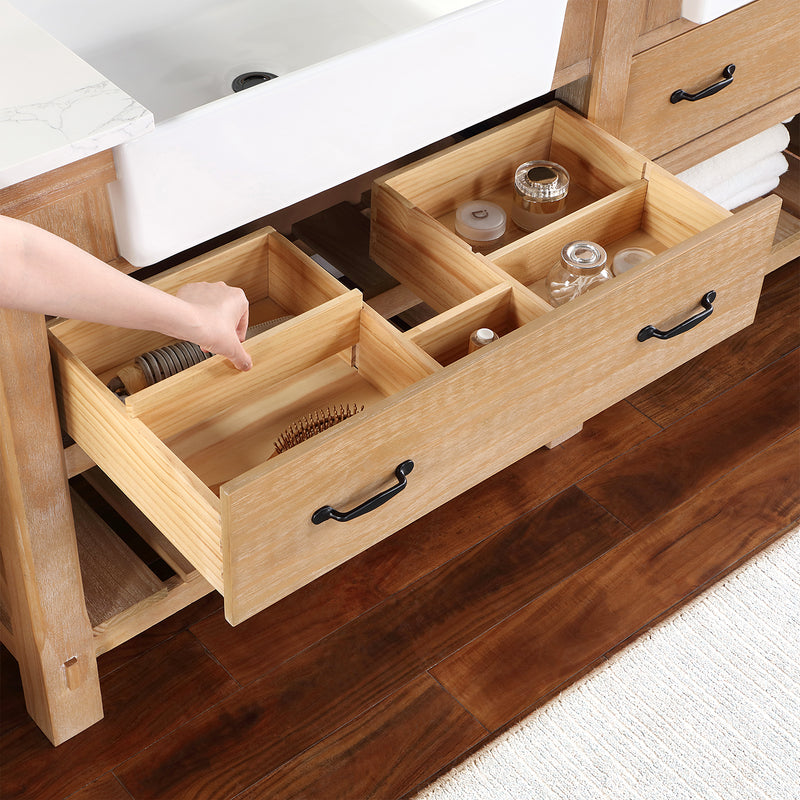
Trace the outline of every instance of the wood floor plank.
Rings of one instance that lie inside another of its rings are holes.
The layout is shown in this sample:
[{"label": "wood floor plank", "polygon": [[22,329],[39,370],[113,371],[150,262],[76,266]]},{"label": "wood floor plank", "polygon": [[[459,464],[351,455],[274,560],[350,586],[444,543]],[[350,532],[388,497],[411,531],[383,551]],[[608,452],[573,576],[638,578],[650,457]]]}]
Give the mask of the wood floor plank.
[{"label": "wood floor plank", "polygon": [[69,795],[69,800],[131,800],[130,794],[126,790],[112,773],[107,773],[73,794]]},{"label": "wood floor plank", "polygon": [[380,602],[453,558],[659,430],[656,425],[622,401],[586,423],[582,432],[552,451],[541,449],[457,498],[235,628],[229,625],[220,610],[192,627],[192,631],[241,684],[250,683]]},{"label": "wood floor plank", "polygon": [[368,569],[373,560],[366,554],[361,554],[235,627],[227,622],[221,609],[190,627],[192,632],[241,684],[248,684],[264,675],[379,603],[387,594],[379,585],[384,572],[395,563],[388,557],[378,565],[375,571]]},{"label": "wood floor plank", "polygon": [[266,798],[286,800],[394,800],[425,779],[434,771],[439,770],[480,742],[486,735],[486,729],[470,715],[427,674],[421,676],[298,757],[286,763],[268,777],[238,796],[235,800],[262,800]]},{"label": "wood floor plank", "polygon": [[101,681],[105,718],[82,733],[54,748],[32,721],[17,727],[0,740],[3,757],[3,800],[60,800],[144,748],[164,734],[184,723],[238,689],[237,685],[190,634],[183,633],[116,671]]},{"label": "wood floor plank", "polygon": [[122,644],[98,657],[98,671],[101,678],[118,669],[129,662],[186,630],[192,625],[204,619],[215,612],[222,613],[223,599],[216,591],[207,595]]},{"label": "wood floor plank", "polygon": [[667,374],[628,398],[633,405],[660,425],[666,427],[792,350],[800,346],[800,260],[797,260],[766,276],[754,324]]},{"label": "wood floor plank", "polygon": [[30,722],[25,704],[20,673],[16,660],[4,646],[0,646],[0,700],[2,704],[0,716],[0,738],[7,733],[18,726]]},{"label": "wood floor plank", "polygon": [[640,529],[720,477],[735,466],[771,444],[800,424],[800,348],[786,356],[640,445],[577,484],[588,494],[635,531]]},{"label": "wood floor plank", "polygon": [[433,676],[489,729],[495,730],[515,718],[604,654],[741,560],[775,534],[800,519],[800,488],[799,473],[800,433],[795,431],[643,530],[635,534],[431,670]]},{"label": "wood floor plank", "polygon": [[187,798],[223,800],[236,795],[419,675],[430,666],[508,616],[557,581],[570,575],[578,566],[598,557],[630,532],[574,487],[523,517],[494,536],[377,606],[248,686],[126,763],[117,773],[136,800]]}]

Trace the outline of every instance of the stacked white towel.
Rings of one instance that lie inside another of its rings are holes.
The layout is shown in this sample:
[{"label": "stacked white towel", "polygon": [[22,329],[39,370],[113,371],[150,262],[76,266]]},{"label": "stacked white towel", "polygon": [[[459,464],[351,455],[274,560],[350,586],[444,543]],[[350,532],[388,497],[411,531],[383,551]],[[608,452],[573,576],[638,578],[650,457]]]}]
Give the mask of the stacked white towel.
[{"label": "stacked white towel", "polygon": [[778,124],[702,162],[678,175],[680,179],[729,210],[769,193],[779,185],[781,175],[787,171],[788,163],[782,152],[789,144],[789,132],[784,124]]}]

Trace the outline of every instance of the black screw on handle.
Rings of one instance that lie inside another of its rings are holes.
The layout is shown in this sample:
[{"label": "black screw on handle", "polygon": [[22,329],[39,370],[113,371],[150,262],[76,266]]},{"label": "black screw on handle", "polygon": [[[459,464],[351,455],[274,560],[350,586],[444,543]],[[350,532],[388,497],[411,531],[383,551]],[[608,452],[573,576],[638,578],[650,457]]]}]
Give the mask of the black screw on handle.
[{"label": "black screw on handle", "polygon": [[311,521],[315,524],[320,524],[328,519],[332,519],[339,522],[347,522],[365,514],[381,506],[405,488],[407,484],[406,476],[414,469],[414,462],[409,459],[396,466],[395,475],[399,483],[376,495],[350,511],[342,512],[328,506],[321,507],[312,514]]},{"label": "black screw on handle", "polygon": [[651,325],[646,326],[640,330],[637,336],[638,341],[643,342],[650,338],[667,339],[672,338],[689,330],[697,325],[708,317],[713,313],[713,303],[716,298],[716,292],[712,290],[708,292],[701,298],[700,303],[705,310],[685,320],[668,331],[662,331]]},{"label": "black screw on handle", "polygon": [[675,90],[670,97],[670,102],[674,104],[684,100],[692,101],[693,102],[711,96],[715,94],[730,84],[733,80],[733,74],[736,68],[734,64],[729,64],[722,70],[723,79],[709,86],[694,94],[688,93],[682,89]]}]

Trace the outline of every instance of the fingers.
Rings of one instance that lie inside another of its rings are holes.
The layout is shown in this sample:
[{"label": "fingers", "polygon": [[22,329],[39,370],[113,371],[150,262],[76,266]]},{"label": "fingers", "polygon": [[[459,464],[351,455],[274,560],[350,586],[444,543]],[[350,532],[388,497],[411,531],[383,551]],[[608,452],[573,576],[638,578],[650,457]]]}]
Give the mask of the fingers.
[{"label": "fingers", "polygon": [[245,340],[249,319],[249,304],[245,293],[239,288],[229,286],[222,282],[211,283],[199,282],[184,285],[177,291],[177,296],[194,308],[198,325],[197,335],[194,340],[201,344],[204,350],[227,357],[240,370],[249,370],[252,366],[252,359],[241,344]]},{"label": "fingers", "polygon": [[249,371],[252,367],[252,360],[250,356],[239,341],[236,348],[229,354],[222,353],[227,356],[236,368],[242,371]]}]

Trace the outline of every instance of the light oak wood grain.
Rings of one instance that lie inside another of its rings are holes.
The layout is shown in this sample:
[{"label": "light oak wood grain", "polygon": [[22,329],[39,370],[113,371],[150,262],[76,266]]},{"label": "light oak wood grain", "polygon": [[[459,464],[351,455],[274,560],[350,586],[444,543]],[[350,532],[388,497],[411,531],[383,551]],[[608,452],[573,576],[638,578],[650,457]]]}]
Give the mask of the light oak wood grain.
[{"label": "light oak wood grain", "polygon": [[[745,212],[746,217],[725,219],[706,232],[666,252],[646,270],[633,271],[570,304],[538,318],[455,370],[451,367],[420,382],[385,403],[302,444],[276,460],[222,486],[227,615],[234,623],[337,565],[396,529],[551,439],[752,321],[777,210],[776,203],[768,200]],[[310,518],[316,508],[328,504],[345,510],[392,484],[394,467],[410,457],[417,463],[406,490],[368,516],[343,524],[331,521],[315,527]],[[714,287],[718,293],[718,305],[706,328],[665,342],[637,343],[636,334],[642,326],[696,313],[700,296]],[[725,265],[745,240],[756,243],[750,276],[732,275]],[[337,451],[339,469],[332,469],[328,452]],[[521,359],[536,366],[520,372]],[[325,535],[325,549],[314,545]],[[272,510],[269,520],[264,518],[264,506]],[[293,503],[280,502],[291,494]]]},{"label": "light oak wood grain", "polygon": [[[736,13],[724,16],[633,57],[620,137],[648,157],[658,157],[696,138],[797,88],[800,83],[800,54],[797,43],[800,39],[800,23],[793,0],[758,0],[739,9]],[[732,83],[714,95],[694,102],[670,103],[670,96],[676,88],[694,93],[721,80],[723,69],[732,62],[736,67]]]},{"label": "light oak wood grain", "polygon": [[19,218],[64,238],[105,261],[112,262],[124,271],[130,271],[130,265],[119,259],[106,185],[116,179],[111,151],[104,151],[11,186],[0,189],[0,214]]},{"label": "light oak wood grain", "polygon": [[655,159],[655,163],[675,175],[763,131],[800,113],[800,88],[795,88],[779,98],[714,129]]},{"label": "light oak wood grain", "polygon": [[51,347],[57,366],[56,375],[62,401],[65,428],[81,446],[169,538],[216,589],[222,588],[218,498],[139,420],[129,418],[119,400],[51,332]]},{"label": "light oak wood grain", "polygon": [[43,316],[0,309],[0,336],[5,344],[0,353],[0,546],[14,651],[19,663],[28,711],[52,743],[57,745],[102,718],[103,711],[90,626],[83,595],[72,511],[68,492],[46,345],[45,325]]},{"label": "light oak wood grain", "polygon": [[77,540],[84,594],[90,621],[93,627],[110,619],[120,612],[162,590],[162,583],[99,516],[95,514],[86,502],[73,491],[71,497],[76,526]]},{"label": "light oak wood grain", "polygon": [[[498,283],[484,268],[485,263],[453,229],[453,212],[459,203],[482,196],[510,208],[514,171],[526,160],[551,158],[564,165],[571,174],[570,216],[594,201],[641,181],[646,160],[628,147],[559,104],[551,104],[377,181],[373,187],[371,251],[374,259],[441,314]],[[534,239],[534,235],[526,235],[509,222],[510,235],[524,244]],[[513,242],[487,256],[492,262],[518,243]]]}]

